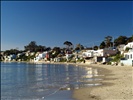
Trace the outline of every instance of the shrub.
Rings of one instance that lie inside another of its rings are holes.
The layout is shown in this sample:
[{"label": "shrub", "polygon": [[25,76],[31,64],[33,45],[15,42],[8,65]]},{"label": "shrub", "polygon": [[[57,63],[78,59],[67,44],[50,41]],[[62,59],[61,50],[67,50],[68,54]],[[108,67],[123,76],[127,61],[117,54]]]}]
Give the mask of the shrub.
[{"label": "shrub", "polygon": [[123,55],[118,54],[115,56],[114,57],[112,61],[115,62],[119,62],[122,57],[123,59]]}]

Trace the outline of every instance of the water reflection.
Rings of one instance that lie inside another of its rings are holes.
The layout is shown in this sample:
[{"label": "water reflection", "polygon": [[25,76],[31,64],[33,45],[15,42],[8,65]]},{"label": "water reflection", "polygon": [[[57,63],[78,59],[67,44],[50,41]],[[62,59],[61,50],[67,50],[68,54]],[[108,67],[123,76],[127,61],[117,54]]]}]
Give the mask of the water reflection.
[{"label": "water reflection", "polygon": [[70,91],[74,89],[79,89],[83,87],[84,87],[103,85],[97,82],[98,81],[103,79],[99,78],[98,78],[94,76],[99,76],[98,71],[97,69],[91,68],[87,68],[79,66],[73,67],[75,66],[69,65],[64,65],[38,64],[14,63],[9,63],[11,64],[6,63],[1,65],[1,88],[2,86],[1,98],[4,99],[8,98],[9,99],[36,99],[44,97],[47,98],[55,94],[60,91]]}]

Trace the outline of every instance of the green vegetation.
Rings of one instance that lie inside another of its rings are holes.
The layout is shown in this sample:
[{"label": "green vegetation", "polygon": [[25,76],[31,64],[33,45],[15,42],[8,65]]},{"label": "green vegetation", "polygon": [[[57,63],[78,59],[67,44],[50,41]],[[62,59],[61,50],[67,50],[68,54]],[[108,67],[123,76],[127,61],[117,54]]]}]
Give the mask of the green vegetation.
[{"label": "green vegetation", "polygon": [[83,62],[84,61],[83,57],[82,59],[79,59],[75,62]]},{"label": "green vegetation", "polygon": [[64,58],[63,58],[59,61],[62,62],[66,62],[68,60]]},{"label": "green vegetation", "polygon": [[112,57],[112,59],[113,57],[112,62],[119,62],[122,57],[123,59],[123,55],[121,55],[120,53],[118,54],[117,55]]},{"label": "green vegetation", "polygon": [[[66,48],[55,47],[52,49],[49,47],[44,46],[40,45],[36,45],[38,44],[34,41],[31,41],[28,45],[24,46],[24,50],[22,51],[23,50],[19,50],[16,48],[17,49],[12,49],[4,51],[3,50],[3,54],[1,54],[1,56],[0,61],[5,59],[7,59],[3,57],[5,56],[8,56],[12,54],[16,54],[14,55],[20,54],[19,58],[17,55],[16,60],[19,61],[17,60],[26,61],[30,61],[30,60],[35,58],[35,55],[37,52],[41,52],[48,51],[49,55],[50,58],[54,58],[58,57],[62,58],[61,61],[61,62],[65,62],[68,60],[63,57],[64,56],[65,56],[66,51],[70,51],[70,53],[77,52],[77,53],[82,50],[98,50],[98,46],[101,50],[102,49],[115,46],[116,47],[121,44],[126,44],[133,41],[133,34],[131,37],[121,36],[120,36],[113,41],[114,38],[111,36],[106,36],[99,46],[96,45],[92,47],[86,47],[86,48],[82,45],[80,43],[75,46],[75,47],[74,49],[73,43],[69,41],[66,41],[62,44],[66,45]],[[123,56],[118,53],[117,55],[112,57],[113,60],[110,60],[114,62],[119,62],[119,61]],[[72,57],[70,57],[68,61],[70,62],[74,62],[76,61],[75,56],[74,54]],[[35,53],[32,56],[29,54],[29,56],[26,56],[27,50],[30,53]],[[78,59],[77,62],[81,62],[85,60],[83,59]],[[128,52],[130,48],[126,48],[126,50],[124,51]]]},{"label": "green vegetation", "polygon": [[111,47],[113,43],[112,42],[112,36],[109,36],[105,37],[105,41],[104,39],[106,46],[107,47]]},{"label": "green vegetation", "polygon": [[64,44],[64,46],[65,44],[67,49],[71,49],[72,51],[73,47],[73,44],[71,42],[67,41],[65,41]]},{"label": "green vegetation", "polygon": [[80,44],[77,44],[75,48],[75,50],[83,50],[84,48],[84,46]]},{"label": "green vegetation", "polygon": [[124,50],[127,52],[128,52],[130,48],[128,47]]},{"label": "green vegetation", "polygon": [[28,45],[24,46],[25,50],[25,51],[38,52],[38,51],[41,52],[52,49],[50,47],[46,48],[46,47],[41,45],[37,45],[35,41],[31,41]]}]

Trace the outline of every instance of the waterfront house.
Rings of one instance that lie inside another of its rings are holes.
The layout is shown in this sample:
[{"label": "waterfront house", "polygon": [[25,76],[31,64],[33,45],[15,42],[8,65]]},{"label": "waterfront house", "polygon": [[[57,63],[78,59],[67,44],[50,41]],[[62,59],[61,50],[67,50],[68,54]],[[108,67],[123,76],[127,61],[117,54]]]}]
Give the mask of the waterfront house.
[{"label": "waterfront house", "polygon": [[117,50],[109,49],[101,49],[97,50],[87,50],[85,53],[84,51],[82,55],[84,56],[82,57],[96,57],[94,56],[98,57],[101,57],[106,56],[115,55],[117,52]]},{"label": "waterfront house", "polygon": [[133,66],[133,48],[128,51],[129,52],[124,53],[124,58],[126,59],[122,59],[120,62],[121,65]]},{"label": "waterfront house", "polygon": [[35,54],[35,52],[30,52],[30,56],[36,55]]},{"label": "waterfront house", "polygon": [[34,58],[34,62],[36,62],[44,59],[45,61],[45,59],[48,55],[46,54],[49,52],[43,52],[39,54]]},{"label": "waterfront house", "polygon": [[26,51],[28,52],[25,52],[25,56],[29,56],[30,55],[30,51]]},{"label": "waterfront house", "polygon": [[18,53],[17,56],[18,58],[23,55],[25,55],[25,53],[23,51],[22,53]]},{"label": "waterfront house", "polygon": [[125,51],[126,49],[127,48],[133,48],[133,42],[129,42],[124,48]]},{"label": "waterfront house", "polygon": [[82,53],[83,57],[83,58],[87,59],[85,58],[89,58],[93,61],[91,62],[96,62],[94,63],[99,62],[103,62],[103,63],[108,61],[107,57],[114,55],[117,53],[117,50],[116,50],[112,48],[105,48],[105,49],[91,50],[87,50],[87,51]]},{"label": "waterfront house", "polygon": [[86,50],[86,51],[82,53],[82,55],[84,58],[89,57],[93,57],[93,54],[94,50]]},{"label": "waterfront house", "polygon": [[12,54],[8,56],[6,54],[4,57],[4,61],[11,61],[15,60],[17,56],[14,54]]},{"label": "waterfront house", "polygon": [[64,58],[60,57],[55,57],[54,60],[54,62],[59,62]]},{"label": "waterfront house", "polygon": [[66,54],[66,58],[68,62],[69,58],[71,58],[73,54],[72,55],[72,51],[68,50],[67,49],[65,56]]}]

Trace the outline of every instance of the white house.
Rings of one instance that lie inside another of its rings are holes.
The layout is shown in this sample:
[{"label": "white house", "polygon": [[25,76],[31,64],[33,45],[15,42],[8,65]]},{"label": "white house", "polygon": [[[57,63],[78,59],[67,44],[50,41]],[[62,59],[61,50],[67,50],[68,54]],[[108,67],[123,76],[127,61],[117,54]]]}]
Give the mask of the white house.
[{"label": "white house", "polygon": [[93,54],[94,50],[88,50],[84,52],[83,51],[82,55],[84,58],[87,57],[93,57]]},{"label": "white house", "polygon": [[121,66],[122,65],[133,66],[133,49],[131,49],[126,53],[124,53],[124,55],[125,59],[120,61]]},{"label": "white house", "polygon": [[66,56],[67,62],[71,56],[72,58],[73,53],[72,55],[72,51],[68,51],[70,50],[66,51],[66,55],[65,53]]},{"label": "white house", "polygon": [[84,58],[87,57],[100,57],[107,56],[114,55],[118,52],[116,50],[110,49],[101,49],[97,50],[87,50],[86,52],[82,52],[84,53],[82,54]]},{"label": "white house", "polygon": [[45,58],[47,54],[47,52],[44,52],[39,54],[34,58],[34,62],[40,61],[41,60]]},{"label": "white house", "polygon": [[117,52],[118,51],[112,48],[106,48],[106,49],[92,50],[88,50],[85,52],[83,52],[82,56],[83,54],[83,58],[89,58],[87,57],[91,58],[93,59],[90,59],[92,63],[95,63],[100,62],[104,63],[108,62],[108,56],[115,55]]},{"label": "white house", "polygon": [[16,59],[16,55],[14,54],[8,56],[4,56],[4,61],[11,61]]},{"label": "white house", "polygon": [[128,47],[129,48],[133,48],[133,42],[129,42],[125,47],[124,45],[124,50]]},{"label": "white house", "polygon": [[21,52],[23,53],[19,53],[18,52],[17,57],[21,57],[20,56],[25,54],[25,52]]}]

